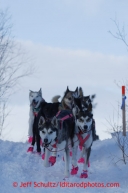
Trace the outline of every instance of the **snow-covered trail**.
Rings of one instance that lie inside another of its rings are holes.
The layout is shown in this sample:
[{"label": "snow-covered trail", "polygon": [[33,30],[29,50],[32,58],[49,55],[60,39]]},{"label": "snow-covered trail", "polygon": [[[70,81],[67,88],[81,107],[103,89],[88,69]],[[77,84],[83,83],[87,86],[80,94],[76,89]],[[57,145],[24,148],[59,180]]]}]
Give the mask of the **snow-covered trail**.
[{"label": "snow-covered trail", "polygon": [[[56,164],[52,167],[46,168],[43,165],[43,161],[39,155],[35,154],[27,153],[28,143],[14,142],[0,140],[0,193],[36,193],[45,191],[45,193],[49,193],[50,192],[54,193],[61,192],[67,192],[72,193],[70,192],[79,193],[83,192],[90,193],[108,193],[106,192],[115,193],[128,193],[128,166],[121,163],[117,166],[112,160],[112,156],[116,155],[119,156],[119,151],[115,144],[114,139],[108,139],[103,141],[97,141],[93,143],[91,155],[90,160],[91,166],[89,169],[89,177],[86,179],[82,179],[79,177],[82,170],[82,164],[78,164],[79,166],[79,170],[78,175],[72,176],[68,179],[64,180],[64,163],[62,159],[62,155],[61,154],[58,156]],[[84,188],[87,184],[90,186],[100,186],[102,184],[106,185],[108,183],[115,183],[115,182],[119,183],[120,187],[107,188],[99,187],[88,187]],[[48,187],[41,187],[43,182]],[[80,187],[69,187],[73,185],[76,186],[82,186]],[[25,187],[20,187],[23,182]],[[93,183],[98,183],[97,184],[91,184]],[[65,188],[64,186],[69,186]]]}]

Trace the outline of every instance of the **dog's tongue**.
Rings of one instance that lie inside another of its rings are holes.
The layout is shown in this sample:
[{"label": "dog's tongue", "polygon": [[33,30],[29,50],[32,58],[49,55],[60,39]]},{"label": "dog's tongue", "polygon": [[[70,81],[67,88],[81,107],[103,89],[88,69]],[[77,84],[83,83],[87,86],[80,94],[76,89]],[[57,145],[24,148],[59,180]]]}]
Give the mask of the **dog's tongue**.
[{"label": "dog's tongue", "polygon": [[38,103],[34,102],[32,104],[35,108],[37,104]]}]

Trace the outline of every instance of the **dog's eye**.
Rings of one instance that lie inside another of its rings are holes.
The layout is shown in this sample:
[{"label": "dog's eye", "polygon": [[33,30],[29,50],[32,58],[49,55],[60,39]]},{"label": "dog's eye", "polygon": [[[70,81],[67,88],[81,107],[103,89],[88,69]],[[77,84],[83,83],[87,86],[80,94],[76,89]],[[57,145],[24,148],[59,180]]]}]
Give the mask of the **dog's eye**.
[{"label": "dog's eye", "polygon": [[81,118],[80,117],[79,122],[83,122],[83,119]]},{"label": "dog's eye", "polygon": [[70,97],[67,99],[71,100],[73,98]]},{"label": "dog's eye", "polygon": [[54,132],[50,131],[49,134],[52,134]]},{"label": "dog's eye", "polygon": [[45,134],[45,131],[42,131],[43,134]]},{"label": "dog's eye", "polygon": [[88,122],[92,119],[89,118],[88,117],[86,121]]}]

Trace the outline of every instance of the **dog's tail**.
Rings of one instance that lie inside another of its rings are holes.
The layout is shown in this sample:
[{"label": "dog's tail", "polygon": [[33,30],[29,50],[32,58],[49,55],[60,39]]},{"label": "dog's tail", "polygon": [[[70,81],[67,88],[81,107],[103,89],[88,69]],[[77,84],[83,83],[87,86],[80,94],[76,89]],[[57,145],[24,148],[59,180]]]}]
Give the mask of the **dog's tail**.
[{"label": "dog's tail", "polygon": [[59,95],[57,95],[52,98],[52,103],[55,103],[60,101],[58,99],[62,96]]}]

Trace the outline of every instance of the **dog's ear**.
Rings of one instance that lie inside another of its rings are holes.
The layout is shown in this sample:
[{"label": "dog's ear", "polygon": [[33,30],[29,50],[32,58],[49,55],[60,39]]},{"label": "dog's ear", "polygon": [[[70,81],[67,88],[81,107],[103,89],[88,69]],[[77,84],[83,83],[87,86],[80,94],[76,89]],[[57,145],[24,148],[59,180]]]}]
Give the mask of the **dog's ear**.
[{"label": "dog's ear", "polygon": [[73,91],[73,96],[74,98],[78,98],[78,86],[74,92]]},{"label": "dog's ear", "polygon": [[39,92],[42,97],[42,89],[40,88]]},{"label": "dog's ear", "polygon": [[77,86],[75,92],[78,92],[78,88]]},{"label": "dog's ear", "polygon": [[51,122],[52,125],[56,128],[58,128],[58,122],[56,117],[54,116]]},{"label": "dog's ear", "polygon": [[64,98],[69,91],[70,93],[69,87],[68,89],[68,85],[67,88],[65,92],[64,93]]},{"label": "dog's ear", "polygon": [[80,86],[79,91],[79,96],[80,98],[83,97],[83,90]]},{"label": "dog's ear", "polygon": [[84,102],[85,102],[90,99],[90,95],[88,96],[84,96],[83,98]]},{"label": "dog's ear", "polygon": [[92,106],[91,102],[88,106],[88,111],[91,112],[92,110]]},{"label": "dog's ear", "polygon": [[29,90],[29,95],[33,93],[33,91]]},{"label": "dog's ear", "polygon": [[68,85],[67,88],[65,92],[66,95],[68,92],[70,92],[69,87],[68,89]]},{"label": "dog's ear", "polygon": [[70,91],[68,87],[67,85],[67,92],[71,92]]},{"label": "dog's ear", "polygon": [[43,116],[41,116],[38,123],[38,128],[40,131],[42,127],[45,122],[45,120]]},{"label": "dog's ear", "polygon": [[91,101],[93,101],[96,96],[94,93],[92,96],[91,94]]}]

